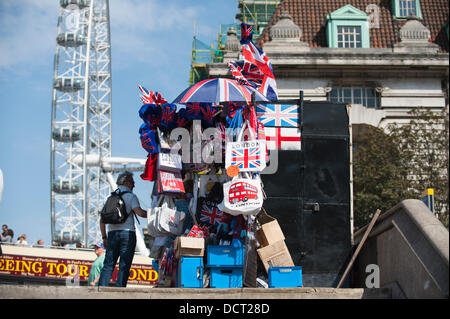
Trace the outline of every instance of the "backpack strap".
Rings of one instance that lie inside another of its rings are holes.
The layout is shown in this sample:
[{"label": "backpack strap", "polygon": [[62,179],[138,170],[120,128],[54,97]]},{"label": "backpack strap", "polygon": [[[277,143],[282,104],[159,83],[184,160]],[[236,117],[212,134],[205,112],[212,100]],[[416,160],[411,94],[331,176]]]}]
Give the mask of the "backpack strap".
[{"label": "backpack strap", "polygon": [[[124,191],[122,192],[118,189],[115,191],[117,194],[122,200],[123,201],[122,195],[128,193],[132,193],[129,191]],[[139,225],[140,225],[140,222],[137,217],[135,212],[131,208],[131,212],[134,216]]]}]

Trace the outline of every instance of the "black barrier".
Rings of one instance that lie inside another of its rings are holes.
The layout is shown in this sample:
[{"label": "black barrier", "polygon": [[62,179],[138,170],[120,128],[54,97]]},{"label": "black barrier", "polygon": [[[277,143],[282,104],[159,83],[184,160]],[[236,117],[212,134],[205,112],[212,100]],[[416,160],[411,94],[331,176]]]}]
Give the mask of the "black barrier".
[{"label": "black barrier", "polygon": [[278,151],[278,169],[276,174],[261,175],[267,197],[264,203],[267,213],[278,220],[285,236],[285,241],[295,265],[303,267],[303,287],[336,287],[351,250],[350,209],[350,145],[349,122],[346,105],[327,102],[317,102],[301,101],[290,102],[300,104],[299,111],[301,138],[301,151]]}]

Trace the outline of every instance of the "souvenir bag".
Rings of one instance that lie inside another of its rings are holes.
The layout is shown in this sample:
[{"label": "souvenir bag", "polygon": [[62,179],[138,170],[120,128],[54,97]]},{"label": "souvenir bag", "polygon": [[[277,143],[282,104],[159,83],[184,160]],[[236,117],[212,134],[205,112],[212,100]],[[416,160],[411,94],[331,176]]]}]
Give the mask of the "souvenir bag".
[{"label": "souvenir bag", "polygon": [[230,181],[223,184],[223,189],[224,199],[218,206],[221,210],[233,216],[242,215],[249,215],[258,213],[262,207],[264,199],[263,196],[262,185],[259,174],[245,173],[240,173]]},{"label": "souvenir bag", "polygon": [[[236,142],[227,142],[226,147],[225,168],[232,166],[237,166],[240,172],[258,172],[263,170],[266,166],[266,141],[256,139],[253,131],[248,121],[245,121]],[[248,128],[249,136],[248,140],[244,142],[243,136],[246,128]]]},{"label": "souvenir bag", "polygon": [[181,155],[177,153],[161,152],[158,157],[158,169],[167,171],[180,172],[182,169],[182,160]]},{"label": "souvenir bag", "polygon": [[154,237],[163,237],[173,235],[178,235],[182,234],[183,230],[182,228],[185,217],[185,213],[176,209],[172,199],[169,197],[164,195],[159,198],[157,206],[149,209],[148,214],[148,223],[147,227],[150,235]]},{"label": "souvenir bag", "polygon": [[163,193],[167,194],[180,193],[185,193],[184,185],[183,182],[182,177],[180,172],[174,172],[159,170],[158,173],[158,190],[160,194]]},{"label": "souvenir bag", "polygon": [[206,198],[200,198],[199,200],[198,219],[199,223],[203,223],[211,225],[216,225],[220,229],[226,232],[229,228],[229,226],[232,220],[233,216],[229,215],[218,208],[218,203],[211,201]]}]

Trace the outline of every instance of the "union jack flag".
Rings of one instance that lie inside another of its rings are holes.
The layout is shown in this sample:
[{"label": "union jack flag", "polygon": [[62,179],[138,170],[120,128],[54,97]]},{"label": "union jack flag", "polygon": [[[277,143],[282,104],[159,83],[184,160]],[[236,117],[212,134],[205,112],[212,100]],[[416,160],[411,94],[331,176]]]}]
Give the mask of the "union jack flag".
[{"label": "union jack flag", "polygon": [[200,212],[200,222],[201,222],[213,225],[218,225],[222,224],[227,225],[231,222],[232,216],[223,212],[214,205],[208,205],[212,203],[210,203],[205,201],[203,201]]},{"label": "union jack flag", "polygon": [[150,91],[140,85],[138,85],[139,89],[144,94],[140,96],[143,102],[143,104],[161,104],[168,103],[162,96],[159,92],[156,92]]},{"label": "union jack flag", "polygon": [[241,25],[241,39],[243,60],[227,63],[234,78],[242,84],[250,85],[256,89],[270,100],[278,100],[277,86],[270,61],[264,52],[255,45],[252,40],[253,31],[251,26],[243,23]]},{"label": "union jack flag", "polygon": [[298,127],[298,105],[269,104],[261,104],[256,106],[256,110],[258,118],[264,126],[273,127]]},{"label": "union jack flag", "polygon": [[261,154],[261,150],[258,146],[253,148],[235,149],[231,151],[231,165],[237,166],[241,169],[250,168],[262,168]]}]

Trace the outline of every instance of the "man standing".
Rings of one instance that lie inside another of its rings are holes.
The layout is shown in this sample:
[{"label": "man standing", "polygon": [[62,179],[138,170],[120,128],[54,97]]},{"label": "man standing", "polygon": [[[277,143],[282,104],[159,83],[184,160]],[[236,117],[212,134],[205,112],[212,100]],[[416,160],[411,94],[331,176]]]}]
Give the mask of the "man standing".
[{"label": "man standing", "polygon": [[104,263],[105,256],[103,247],[104,247],[102,242],[97,242],[95,245],[94,251],[97,256],[97,257],[94,261],[91,267],[88,280],[88,285],[93,286],[98,286],[98,281],[99,283],[100,276]]},{"label": "man standing", "polygon": [[125,205],[128,217],[123,224],[108,224],[108,232],[106,235],[106,228],[104,223],[100,219],[100,227],[102,235],[104,247],[106,247],[106,254],[99,281],[99,286],[108,286],[117,261],[120,256],[118,274],[116,284],[117,287],[126,287],[135,250],[136,244],[135,223],[134,225],[135,214],[145,218],[147,217],[147,212],[141,208],[137,196],[132,191],[135,185],[132,173],[128,172],[124,172],[119,175],[117,179],[118,188],[120,192],[128,192],[121,195]]}]

